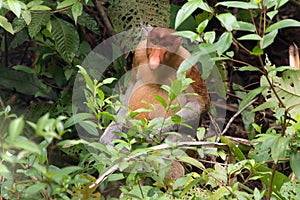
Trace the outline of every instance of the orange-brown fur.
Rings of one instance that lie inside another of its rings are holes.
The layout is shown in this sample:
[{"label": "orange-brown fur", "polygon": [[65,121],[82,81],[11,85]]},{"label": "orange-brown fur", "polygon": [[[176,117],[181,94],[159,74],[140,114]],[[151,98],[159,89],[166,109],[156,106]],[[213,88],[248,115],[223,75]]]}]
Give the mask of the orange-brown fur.
[{"label": "orange-brown fur", "polygon": [[[167,102],[167,92],[161,89],[159,85],[166,84],[170,84],[170,80],[175,80],[176,76],[176,72],[180,65],[190,54],[185,48],[181,46],[181,38],[172,34],[175,30],[164,28],[154,28],[148,35],[147,40],[141,41],[137,48],[134,56],[133,65],[134,75],[136,80],[141,82],[142,86],[135,90],[130,98],[129,107],[132,111],[139,108],[150,108],[141,100],[158,105],[158,103],[153,96],[155,94],[163,97]],[[206,85],[201,76],[201,75],[195,66],[186,71],[186,77],[196,81],[191,84],[192,88],[187,91],[190,92],[200,94],[197,98],[202,110],[200,112],[207,110],[209,106],[209,98]],[[137,118],[142,118],[151,119],[151,113],[141,113]],[[153,68],[149,63],[151,59],[155,61],[160,60],[160,65]],[[155,116],[165,117],[165,110],[163,110]],[[167,117],[177,112],[168,112],[166,116]],[[191,96],[187,98],[189,101],[196,98]],[[154,40],[155,44],[151,41]],[[158,54],[159,51],[162,55]]]},{"label": "orange-brown fur", "polygon": [[[162,106],[160,102],[156,100],[155,95],[159,96],[163,98],[164,98],[168,105],[171,103],[168,99],[168,94],[165,90],[161,89],[159,84],[149,83],[138,87],[131,96],[129,102],[129,109],[133,111],[138,109],[141,108],[149,109],[152,111],[148,112],[142,112],[135,116],[135,119],[146,119],[150,120],[155,118],[158,117],[169,117],[173,114],[174,114],[179,111],[177,110],[168,110],[163,106]],[[184,104],[184,98],[177,98],[170,104],[174,105],[179,104],[177,105],[183,106]],[[151,104],[153,105],[149,105],[149,103]]]}]

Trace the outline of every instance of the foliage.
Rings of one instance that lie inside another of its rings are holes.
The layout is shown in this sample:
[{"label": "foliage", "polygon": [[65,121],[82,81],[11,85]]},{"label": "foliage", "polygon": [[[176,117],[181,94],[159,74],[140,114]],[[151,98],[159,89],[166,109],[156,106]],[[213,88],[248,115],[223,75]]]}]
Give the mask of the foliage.
[{"label": "foliage", "polygon": [[[96,20],[91,17],[90,14],[83,10],[83,6],[88,6],[88,1],[64,1],[60,3],[56,2],[30,1],[6,0],[8,1],[0,1],[1,15],[1,21],[0,25],[3,29],[0,30],[3,36],[0,38],[2,43],[1,50],[4,62],[1,62],[1,70],[6,72],[1,74],[1,80],[0,85],[6,89],[15,91],[22,95],[46,98],[50,101],[55,102],[54,105],[58,105],[62,102],[67,102],[71,94],[69,89],[73,84],[74,75],[76,75],[76,70],[75,65],[81,63],[91,48],[86,39],[81,36],[84,31],[90,31],[99,34]],[[8,56],[16,49],[20,49],[21,51],[19,60]],[[63,109],[68,112],[61,112],[64,114],[71,115],[70,109]],[[9,101],[5,95],[1,96],[5,101]],[[71,105],[64,104],[69,108]]]},{"label": "foliage", "polygon": [[[300,187],[299,180],[291,180],[288,176],[290,172],[280,170],[280,166],[289,166],[294,177],[300,178],[299,127],[299,72],[286,66],[275,66],[268,60],[266,49],[272,45],[280,29],[300,26],[300,22],[290,19],[276,20],[279,9],[289,1],[278,0],[224,1],[217,3],[214,7],[202,0],[189,0],[178,11],[174,22],[170,22],[179,31],[187,21],[197,23],[196,27],[175,33],[199,44],[180,67],[177,80],[170,86],[162,86],[169,94],[170,103],[191,83],[184,76],[184,72],[197,62],[201,62],[203,68],[202,74],[204,78],[215,77],[216,71],[213,64],[217,65],[220,70],[226,61],[234,62],[234,68],[240,72],[253,72],[261,75],[259,86],[247,92],[241,85],[233,85],[236,95],[240,97],[238,114],[241,114],[252,148],[237,144],[222,134],[227,133],[228,129],[219,132],[216,137],[208,141],[179,142],[175,144],[163,140],[164,136],[178,133],[161,133],[164,126],[183,122],[180,117],[173,115],[170,122],[162,118],[150,121],[133,119],[141,110],[129,113],[126,119],[131,125],[126,132],[118,132],[121,138],[106,146],[98,142],[99,133],[116,117],[112,112],[121,105],[103,89],[114,83],[115,78],[92,80],[83,67],[78,67],[86,83],[85,91],[85,104],[89,113],[82,113],[71,116],[70,91],[77,68],[90,50],[92,45],[85,36],[89,33],[102,37],[97,21],[89,11],[90,7],[95,8],[94,1],[67,0],[59,2],[4,0],[0,2],[1,52],[5,52],[6,62],[1,63],[0,78],[0,86],[23,95],[48,99],[43,105],[32,105],[28,110],[38,113],[35,120],[28,120],[26,116],[11,114],[11,106],[4,107],[0,114],[1,147],[0,158],[1,198],[8,199],[99,199],[104,197],[114,199],[288,199],[298,199]],[[109,13],[116,32],[143,22],[160,26],[169,24],[169,8],[164,1],[157,3],[142,1],[110,1],[112,4]],[[8,53],[13,50],[27,46],[26,53],[31,52],[32,60],[15,60],[9,65]],[[270,128],[256,122],[254,116],[262,112],[271,112],[275,122]],[[176,162],[184,166],[187,173],[176,179],[168,175],[169,171]],[[257,64],[238,59],[233,50],[235,45],[257,60]],[[86,132],[86,137],[76,138],[67,136],[73,133],[75,124]],[[224,98],[226,89],[216,82],[208,86]],[[167,110],[178,109],[178,105],[167,104],[163,98],[156,96],[157,101]],[[197,133],[197,140],[203,140],[206,130],[201,126]],[[189,156],[187,149],[196,152],[199,159]],[[212,23],[217,23],[221,30],[209,29]],[[58,149],[60,156],[50,157],[54,149]],[[7,97],[1,93],[0,103],[3,108],[2,99],[8,101]],[[119,74],[123,66],[114,63]],[[108,193],[111,188],[117,190],[117,194]],[[76,160],[76,164],[67,162],[71,158]],[[255,101],[258,95],[264,103]],[[150,14],[141,20],[147,10]],[[69,156],[65,161],[63,156]],[[128,7],[137,11],[132,12]],[[227,78],[223,72],[223,79]]]}]

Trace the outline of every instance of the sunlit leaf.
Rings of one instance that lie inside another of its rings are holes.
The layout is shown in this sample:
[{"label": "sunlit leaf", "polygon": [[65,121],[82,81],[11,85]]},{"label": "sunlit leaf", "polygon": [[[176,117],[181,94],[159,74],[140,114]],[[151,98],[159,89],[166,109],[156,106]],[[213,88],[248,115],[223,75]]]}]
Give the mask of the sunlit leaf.
[{"label": "sunlit leaf", "polygon": [[0,16],[0,27],[4,28],[5,30],[12,34],[14,34],[14,31],[12,26],[11,23],[9,23],[7,19],[3,16]]},{"label": "sunlit leaf", "polygon": [[300,179],[300,154],[299,152],[293,152],[290,157],[290,165],[297,178]]},{"label": "sunlit leaf", "polygon": [[269,26],[266,30],[266,32],[270,32],[276,30],[289,27],[300,27],[300,22],[293,19],[284,19],[282,20],[277,22]]},{"label": "sunlit leaf", "polygon": [[231,31],[239,28],[239,25],[235,16],[230,13],[223,13],[221,14],[220,14],[216,16],[222,24],[226,29],[227,31]]}]

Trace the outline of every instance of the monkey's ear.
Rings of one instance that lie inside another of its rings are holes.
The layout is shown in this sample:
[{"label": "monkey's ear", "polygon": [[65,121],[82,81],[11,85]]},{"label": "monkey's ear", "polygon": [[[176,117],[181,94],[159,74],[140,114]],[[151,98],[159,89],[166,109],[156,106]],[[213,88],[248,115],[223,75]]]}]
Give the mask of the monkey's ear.
[{"label": "monkey's ear", "polygon": [[141,29],[142,35],[143,33],[146,37],[148,34],[153,28],[152,26],[148,24],[146,25],[141,22],[140,25],[141,25]]}]

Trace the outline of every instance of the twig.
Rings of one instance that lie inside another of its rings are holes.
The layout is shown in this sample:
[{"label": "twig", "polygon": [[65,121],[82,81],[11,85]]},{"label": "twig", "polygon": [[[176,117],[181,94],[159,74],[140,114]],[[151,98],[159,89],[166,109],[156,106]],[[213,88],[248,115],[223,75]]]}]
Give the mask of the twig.
[{"label": "twig", "polygon": [[[93,188],[98,185],[102,183],[107,179],[109,175],[113,173],[119,168],[119,164],[123,161],[129,161],[143,154],[147,153],[151,151],[172,148],[169,144],[159,144],[161,145],[154,146],[147,149],[145,149],[145,151],[138,153],[135,154],[123,159],[124,160],[119,160],[118,163],[115,164],[102,174],[98,178],[94,183],[89,186],[89,188]],[[223,147],[228,145],[220,143],[214,142],[207,142],[201,141],[197,141],[195,142],[179,142],[173,147],[191,146],[205,146],[209,148],[216,147]]]},{"label": "twig", "polygon": [[93,3],[101,17],[108,31],[109,35],[114,35],[115,33],[115,32],[113,28],[111,23],[110,22],[109,18],[107,16],[106,12],[102,9],[101,2],[102,1],[96,0],[92,0]]},{"label": "twig", "polygon": [[231,117],[226,126],[222,132],[221,135],[224,135],[228,130],[231,124],[233,123],[234,119],[246,109],[255,102],[258,98],[256,98],[254,99],[247,104],[241,109]]}]

